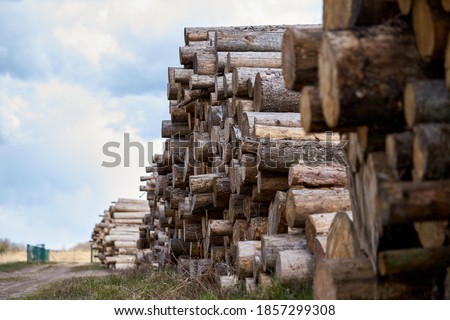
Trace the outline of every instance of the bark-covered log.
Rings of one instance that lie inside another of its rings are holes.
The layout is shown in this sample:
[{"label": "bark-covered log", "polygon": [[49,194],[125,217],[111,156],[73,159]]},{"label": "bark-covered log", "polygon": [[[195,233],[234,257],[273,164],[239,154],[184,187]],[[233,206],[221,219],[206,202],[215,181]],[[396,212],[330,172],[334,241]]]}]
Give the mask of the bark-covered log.
[{"label": "bark-covered log", "polygon": [[424,248],[428,248],[439,247],[443,245],[447,237],[447,233],[448,221],[426,221],[422,222],[415,222],[414,226],[419,238],[420,242]]},{"label": "bark-covered log", "polygon": [[418,81],[407,84],[404,95],[404,109],[406,122],[410,128],[417,124],[431,122],[450,122],[450,94],[447,89],[445,81],[441,80],[429,80],[425,81]]},{"label": "bark-covered log", "polygon": [[238,67],[233,69],[232,76],[232,91],[233,95],[241,97],[247,97],[248,95],[247,81],[251,78],[255,78],[258,72],[262,72],[266,75],[273,74],[277,74],[281,75],[282,71],[281,69],[254,68],[250,67]]},{"label": "bark-covered log", "polygon": [[255,111],[260,112],[299,112],[300,93],[298,92],[286,89],[284,78],[280,75],[274,75],[266,76],[258,72],[255,79],[254,92]]},{"label": "bark-covered log", "polygon": [[281,58],[281,52],[229,52],[227,58],[227,65],[224,72],[233,72],[235,68],[241,67],[254,68],[276,68],[280,69],[282,65]]},{"label": "bark-covered log", "polygon": [[315,261],[318,261],[322,259],[325,259],[326,255],[327,239],[327,237],[325,236],[319,236],[314,239],[313,249],[313,253],[315,258]]},{"label": "bark-covered log", "polygon": [[395,1],[387,0],[345,0],[338,2],[331,0],[324,0],[323,21],[324,30],[336,30],[349,29],[355,26],[363,26],[379,24],[396,16],[399,11],[397,3]]},{"label": "bark-covered log", "polygon": [[445,56],[445,49],[447,44],[447,40],[450,28],[450,13],[446,12],[442,6],[441,1],[429,0],[416,0],[413,2],[412,19],[418,49],[422,58],[426,62],[435,61],[443,61]]},{"label": "bark-covered log", "polygon": [[261,254],[261,241],[239,241],[237,244],[237,253],[236,262],[237,274],[240,280],[242,279],[253,276],[253,258],[255,254]]},{"label": "bark-covered log", "polygon": [[215,207],[225,207],[228,205],[231,192],[230,185],[230,181],[228,177],[216,177],[215,179],[214,177],[213,194],[213,202]]},{"label": "bark-covered log", "polygon": [[195,74],[202,75],[213,75],[215,74],[216,66],[216,54],[212,52],[197,52],[194,54],[193,69]]},{"label": "bark-covered log", "polygon": [[[401,102],[403,91],[407,80],[411,78],[422,79],[427,78],[420,66],[420,57],[416,47],[414,36],[412,33],[397,27],[377,26],[379,27],[363,28],[351,31],[326,32],[323,38],[319,62],[320,95],[322,100],[324,115],[327,125],[333,128],[338,127],[342,128],[360,125],[376,123],[384,125],[393,124],[401,120],[401,109],[397,107]],[[381,50],[382,54],[378,54]]]},{"label": "bark-covered log", "polygon": [[179,56],[180,64],[183,65],[188,66],[192,66],[193,64],[195,53],[198,52],[215,53],[215,51],[214,47],[210,46],[186,46],[182,47],[179,47]]},{"label": "bark-covered log", "polygon": [[396,176],[397,179],[407,179],[411,177],[411,172],[413,164],[412,157],[413,135],[412,131],[404,131],[406,132],[389,134],[386,138],[386,159],[387,163]]},{"label": "bark-covered log", "polygon": [[215,32],[215,49],[218,51],[223,51],[230,52],[237,51],[241,52],[245,51],[266,52],[274,52],[281,51],[281,46],[284,30],[280,29],[275,32],[257,31],[250,31],[252,30],[235,32],[224,30],[219,30]]},{"label": "bark-covered log", "polygon": [[214,88],[215,86],[215,76],[211,75],[202,75],[194,74],[190,76],[189,81],[189,87],[191,90],[200,89],[205,89]]},{"label": "bark-covered log", "polygon": [[244,197],[244,204],[243,202],[244,210],[244,214],[246,218],[250,221],[251,218],[258,217],[267,217],[268,215],[269,207],[269,203],[267,202],[261,202],[260,200],[256,200],[249,196]]},{"label": "bark-covered log", "polygon": [[255,112],[247,111],[243,112],[242,119],[240,122],[241,130],[244,135],[249,137],[254,134],[254,129],[253,131],[255,125],[274,126],[286,127],[291,128],[301,128],[300,119],[300,114],[297,112],[293,113],[287,112],[286,113],[282,112]]},{"label": "bark-covered log", "polygon": [[[263,139],[263,138],[275,140],[284,140],[288,139],[299,140],[309,140],[326,141],[327,137],[330,136],[328,133],[316,133],[308,134],[303,128],[299,127],[288,127],[278,126],[264,125],[255,123],[252,132],[253,132],[252,137],[259,139]],[[332,134],[332,139],[336,141],[340,138],[338,134]]]},{"label": "bark-covered log", "polygon": [[275,269],[275,278],[282,284],[294,289],[311,282],[313,274],[314,259],[312,254],[306,250],[286,250],[278,252]]},{"label": "bark-covered log", "polygon": [[267,234],[270,235],[285,233],[287,233],[288,229],[285,213],[286,199],[287,194],[281,191],[277,191],[274,199],[271,203],[269,208],[268,223],[268,230]]},{"label": "bark-covered log", "polygon": [[191,69],[176,68],[174,71],[175,82],[181,84],[185,84],[185,85],[189,84],[190,77],[194,74],[194,71]]},{"label": "bark-covered log", "polygon": [[424,125],[419,125],[414,128],[413,155],[413,176],[415,180],[422,180],[441,179],[450,177],[450,124],[422,124]]},{"label": "bark-covered log", "polygon": [[244,210],[245,209],[243,209],[245,196],[241,195],[233,194],[231,194],[229,200],[229,218],[232,223],[233,223],[238,219],[245,219]]},{"label": "bark-covered log", "polygon": [[290,27],[285,31],[282,44],[282,63],[283,75],[285,82],[286,88],[290,90],[301,91],[302,87],[306,85],[312,85],[318,82],[317,74],[318,68],[318,54],[323,31],[322,26],[298,26],[296,27]]},{"label": "bark-covered log", "polygon": [[[307,217],[305,224],[305,231],[308,247],[311,252],[315,252],[314,251],[315,238],[319,236],[327,236],[332,223],[336,215],[335,211],[334,213],[322,213],[312,214]],[[326,252],[326,246],[324,249]]]},{"label": "bark-covered log", "polygon": [[204,193],[200,194],[196,194],[193,196],[192,205],[192,211],[194,214],[197,213],[203,213],[206,209],[214,207],[213,198],[213,193]]},{"label": "bark-covered log", "polygon": [[330,166],[306,166],[301,164],[290,166],[289,172],[288,181],[289,186],[296,185],[302,185],[306,187],[344,187],[348,184],[346,168],[341,165],[333,164]]},{"label": "bark-covered log", "polygon": [[233,232],[233,224],[228,220],[212,220],[212,219],[208,221],[208,229],[207,234],[210,236],[215,236],[219,235],[224,236],[232,236]]},{"label": "bark-covered log", "polygon": [[297,228],[305,226],[306,218],[311,214],[326,212],[346,211],[351,210],[350,198],[348,190],[342,188],[330,189],[302,189],[292,187],[287,193],[286,208],[286,218],[288,226]]},{"label": "bark-covered log", "polygon": [[246,220],[239,219],[241,220],[236,220],[233,226],[233,230],[232,243],[233,245],[237,246],[238,242],[247,240],[248,233],[247,232],[249,222]]},{"label": "bark-covered log", "polygon": [[260,171],[259,170],[257,178],[257,183],[258,193],[261,193],[265,191],[279,191],[277,190],[284,191],[289,189],[288,178],[287,174],[280,174],[268,172]]},{"label": "bark-covered log", "polygon": [[197,175],[193,175],[189,177],[189,189],[192,194],[205,193],[213,193],[214,181],[215,178],[220,177],[224,177],[226,176],[223,172],[218,174]]},{"label": "bark-covered log", "polygon": [[268,219],[267,217],[256,217],[250,219],[250,222],[248,230],[248,236],[249,240],[261,240],[262,235],[266,235],[267,233]]}]

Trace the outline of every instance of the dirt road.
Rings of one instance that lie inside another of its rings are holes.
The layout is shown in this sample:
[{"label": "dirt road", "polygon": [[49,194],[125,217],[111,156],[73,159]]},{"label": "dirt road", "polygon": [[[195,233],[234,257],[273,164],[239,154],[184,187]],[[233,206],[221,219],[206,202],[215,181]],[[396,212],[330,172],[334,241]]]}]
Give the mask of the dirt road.
[{"label": "dirt road", "polygon": [[72,268],[78,265],[70,264],[55,264],[53,265],[43,265],[35,266],[12,272],[0,272],[0,299],[15,299],[23,297],[35,291],[44,285],[51,282],[75,277],[98,276],[110,274],[110,272],[106,270],[90,270],[73,272]]}]

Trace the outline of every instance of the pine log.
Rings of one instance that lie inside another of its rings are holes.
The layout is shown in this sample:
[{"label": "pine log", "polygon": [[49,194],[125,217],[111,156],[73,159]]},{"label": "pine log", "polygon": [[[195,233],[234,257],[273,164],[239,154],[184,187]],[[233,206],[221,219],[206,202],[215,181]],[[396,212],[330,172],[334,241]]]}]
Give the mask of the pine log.
[{"label": "pine log", "polygon": [[196,194],[193,196],[192,205],[192,210],[193,214],[198,213],[203,213],[206,209],[211,208],[214,206],[213,201],[213,193],[203,193],[201,194]]},{"label": "pine log", "polygon": [[162,123],[161,133],[161,137],[166,138],[170,138],[173,136],[186,136],[190,134],[189,124],[185,123],[173,123],[169,120],[163,120]]},{"label": "pine log", "polygon": [[178,87],[175,81],[175,69],[177,69],[173,67],[169,67],[168,70],[168,75],[167,92],[167,96],[168,100],[176,100],[177,98],[178,91]]},{"label": "pine log", "polygon": [[286,198],[287,194],[281,191],[277,191],[274,199],[271,203],[269,208],[268,223],[268,227],[267,234],[270,235],[285,233],[287,233],[288,229],[285,213]]},{"label": "pine log", "polygon": [[252,68],[276,68],[280,69],[282,65],[281,60],[281,52],[229,52],[227,58],[227,65],[224,72],[233,72],[235,68],[241,67]]},{"label": "pine log", "polygon": [[264,139],[260,141],[258,148],[258,155],[259,159],[258,170],[263,171],[285,172],[288,173],[291,165],[300,163],[306,165],[312,166],[319,165],[329,165],[335,162],[345,164],[342,151],[341,146],[332,142],[332,137],[326,139],[330,142],[314,141],[276,140],[272,141]]},{"label": "pine log", "polygon": [[255,254],[253,258],[253,279],[254,277],[255,281],[258,281],[259,277],[260,274],[264,272],[264,270],[261,255]]},{"label": "pine log", "polygon": [[390,134],[386,137],[386,160],[388,165],[394,173],[397,179],[407,179],[411,177],[411,172],[413,164],[412,159],[413,133],[410,131],[404,131],[406,132]]},{"label": "pine log", "polygon": [[450,264],[450,247],[446,246],[433,248],[419,248],[383,251],[378,253],[378,271],[382,276],[387,275],[414,273],[419,273],[421,274],[435,270],[445,270]]},{"label": "pine log", "polygon": [[[327,236],[332,223],[336,215],[335,211],[334,213],[322,213],[312,214],[307,217],[305,224],[305,231],[308,247],[311,252],[314,252],[314,248],[315,242],[316,237],[323,236],[321,237]],[[326,252],[326,246],[324,249]]]},{"label": "pine log", "polygon": [[329,130],[324,117],[322,107],[322,103],[320,97],[319,88],[315,86],[304,86],[301,91],[300,107],[301,121],[301,125],[307,133],[318,132],[323,132]]},{"label": "pine log", "polygon": [[251,240],[261,240],[262,235],[266,235],[267,234],[267,230],[268,218],[266,217],[256,217],[250,219],[250,222],[248,230],[248,239]]},{"label": "pine log", "polygon": [[404,109],[406,122],[410,128],[417,124],[431,122],[450,122],[450,94],[447,90],[445,81],[441,80],[429,80],[425,81],[418,81],[407,84],[404,95]]},{"label": "pine log", "polygon": [[183,65],[187,66],[191,66],[193,65],[194,57],[196,52],[212,53],[216,53],[214,47],[210,46],[185,46],[183,47],[179,47],[179,56],[180,64]]},{"label": "pine log", "polygon": [[412,7],[412,1],[414,0],[397,0],[398,4],[401,14],[405,15],[409,15],[411,11]]},{"label": "pine log", "polygon": [[279,112],[255,112],[247,111],[242,113],[242,117],[240,121],[241,130],[244,136],[251,137],[254,133],[254,127],[257,123],[259,125],[272,126],[276,126],[294,128],[300,128],[300,114],[297,112],[293,113],[285,112],[287,113]]},{"label": "pine log", "polygon": [[136,248],[136,241],[114,241],[114,246],[117,248]]},{"label": "pine log", "polygon": [[412,20],[418,49],[422,58],[426,63],[434,60],[443,61],[445,56],[445,49],[447,44],[447,40],[450,28],[450,13],[446,12],[442,6],[441,1],[429,0],[413,0]]},{"label": "pine log", "polygon": [[280,251],[287,250],[303,250],[307,249],[307,246],[305,236],[301,234],[279,234],[277,235],[266,235],[262,236],[261,245],[261,250],[263,263],[265,272],[266,271],[275,269],[277,256]]},{"label": "pine log", "polygon": [[266,203],[267,205],[267,213],[265,210],[265,215],[263,216],[268,216],[268,211],[269,203],[272,201],[276,194],[277,190],[270,190],[259,192],[257,186],[258,185],[252,185],[251,195],[250,199],[254,202]]},{"label": "pine log", "polygon": [[312,254],[306,250],[287,250],[278,252],[275,269],[275,277],[282,285],[286,285],[293,289],[303,286],[311,282],[313,274],[314,259]]},{"label": "pine log", "polygon": [[236,246],[240,241],[246,241],[248,233],[247,232],[248,226],[249,224],[247,220],[236,220],[233,226],[232,244]]},{"label": "pine log", "polygon": [[202,239],[202,228],[201,224],[199,224],[186,221],[188,220],[183,220],[183,240],[186,242],[196,242]]},{"label": "pine log", "polygon": [[135,203],[123,202],[119,202],[114,205],[110,207],[109,211],[110,213],[123,212],[144,212],[144,211],[148,212],[149,208],[148,209],[148,204],[144,202]]},{"label": "pine log", "polygon": [[248,79],[255,78],[257,73],[261,72],[265,75],[281,75],[282,71],[281,69],[260,68],[244,67],[238,67],[233,69],[232,76],[232,92],[234,96],[244,97],[248,96],[248,92],[247,83]]},{"label": "pine log", "polygon": [[246,218],[250,221],[251,218],[258,217],[267,217],[268,215],[269,207],[269,203],[265,202],[255,201],[250,196],[246,196],[244,199],[243,208],[244,206],[244,214]]},{"label": "pine log", "polygon": [[245,209],[243,209],[245,196],[241,195],[233,194],[231,194],[229,198],[229,220],[233,223],[238,219],[245,219],[244,210]]},{"label": "pine log", "polygon": [[[410,78],[422,79],[426,77],[420,66],[420,57],[416,48],[413,34],[396,27],[379,26],[349,31],[326,32],[323,38],[319,63],[320,94],[322,101],[324,116],[328,126],[343,128],[358,125],[377,123],[384,125],[395,123],[401,119],[401,108],[398,108],[406,82]],[[379,55],[380,49],[384,54]]]},{"label": "pine log", "polygon": [[130,235],[122,234],[119,234],[115,235],[107,235],[103,238],[106,242],[125,241],[136,241],[140,239],[139,234],[128,234]]},{"label": "pine log", "polygon": [[211,252],[211,260],[215,262],[223,262],[226,260],[227,248],[223,246],[214,246],[216,245],[212,246],[210,250]]},{"label": "pine log", "polygon": [[253,276],[253,258],[255,254],[261,254],[261,241],[239,241],[237,244],[237,256],[236,261],[237,275],[239,279],[242,279]]},{"label": "pine log", "polygon": [[283,191],[289,189],[288,180],[287,174],[280,174],[268,172],[260,171],[259,170],[257,178],[257,183],[258,193],[261,193],[265,191],[279,191],[277,190]]},{"label": "pine log", "polygon": [[189,254],[189,243],[187,242],[185,242],[180,239],[170,239],[169,242],[171,252],[175,257],[184,256]]},{"label": "pine log", "polygon": [[[316,133],[308,134],[303,128],[299,127],[292,127],[274,126],[258,124],[255,123],[254,127],[252,131],[253,132],[252,137],[259,139],[266,138],[264,139],[281,140],[291,139],[296,140],[310,140],[325,141],[329,135],[328,133]],[[339,135],[335,133],[332,139],[337,140],[339,139]]]},{"label": "pine log", "polygon": [[191,69],[176,68],[174,72],[175,81],[176,83],[185,84],[189,84],[190,77],[194,74],[194,71]]},{"label": "pine log", "polygon": [[253,154],[247,153],[241,156],[240,164],[241,170],[241,182],[244,183],[256,183],[257,181],[258,171],[258,167],[257,156]]},{"label": "pine log", "polygon": [[232,32],[225,30],[220,30],[215,32],[215,49],[218,51],[223,51],[230,52],[237,51],[241,52],[245,51],[266,52],[274,52],[281,51],[281,46],[284,30],[277,30],[276,32],[254,31],[249,30],[244,32]]},{"label": "pine log", "polygon": [[194,56],[193,65],[193,69],[195,74],[202,75],[213,75],[215,74],[216,66],[216,54],[212,52],[195,52]]},{"label": "pine log", "polygon": [[175,106],[171,106],[170,109],[171,121],[175,123],[189,122],[188,121],[188,113],[187,113],[185,108],[180,108]]},{"label": "pine log", "polygon": [[314,272],[313,289],[314,299],[321,300],[347,300],[362,299],[364,300],[376,298],[376,293],[377,279],[376,274],[373,270],[370,261],[366,258],[356,258],[354,259],[322,259],[318,261]]},{"label": "pine log", "polygon": [[355,26],[363,26],[380,24],[384,21],[396,16],[399,10],[396,2],[388,0],[345,0],[338,3],[338,2],[331,0],[325,0],[323,7],[323,24],[324,30],[335,30],[350,29]]},{"label": "pine log", "polygon": [[326,255],[327,239],[327,237],[325,236],[317,236],[319,237],[315,237],[314,242],[313,248],[313,252],[315,259],[315,261],[318,261],[322,259],[325,259]]},{"label": "pine log", "polygon": [[219,235],[224,236],[232,236],[233,234],[233,224],[228,220],[212,220],[212,219],[208,221],[208,230],[207,234],[210,236],[215,236]]},{"label": "pine log", "polygon": [[282,45],[282,63],[283,75],[285,82],[286,88],[290,90],[301,91],[303,86],[316,84],[318,80],[317,76],[318,66],[318,54],[323,31],[322,26],[298,26],[287,28],[284,34]]},{"label": "pine log", "polygon": [[228,177],[215,177],[214,179],[213,192],[213,201],[214,207],[225,207],[228,205],[231,192],[230,185],[230,181]]},{"label": "pine log", "polygon": [[342,188],[330,189],[306,189],[292,188],[287,192],[286,209],[286,219],[289,227],[293,227],[297,228],[305,226],[306,218],[311,214],[327,212],[347,211],[351,209],[349,194],[348,190]]},{"label": "pine log", "polygon": [[414,128],[413,155],[413,176],[415,180],[422,180],[441,179],[450,177],[450,124],[422,124],[424,125],[419,125]]},{"label": "pine log", "polygon": [[419,237],[420,242],[424,248],[428,248],[439,247],[443,245],[446,239],[447,229],[448,225],[448,221],[426,221],[422,222],[415,222],[414,225],[416,231]]},{"label": "pine log", "polygon": [[299,109],[300,93],[286,89],[284,80],[282,75],[275,75],[265,76],[258,72],[255,79],[254,92],[255,111],[260,112],[298,112]]},{"label": "pine log", "polygon": [[222,173],[218,173],[220,174],[193,175],[189,177],[189,189],[192,194],[205,193],[213,193],[214,181],[215,178],[220,177],[225,177],[226,175]]},{"label": "pine log", "polygon": [[349,216],[346,212],[338,212],[334,218],[329,230],[327,239],[326,256],[327,259],[338,259],[355,258],[361,255],[360,251],[360,247],[359,240],[356,233],[353,223]]},{"label": "pine log", "polygon": [[302,185],[306,187],[344,187],[348,184],[347,177],[346,167],[337,164],[333,164],[330,166],[307,166],[300,164],[296,165],[292,165],[289,170],[288,182],[289,186],[296,185]]},{"label": "pine log", "polygon": [[189,87],[191,90],[198,89],[205,89],[214,88],[215,84],[215,76],[211,75],[202,75],[194,74],[190,76],[189,81]]}]

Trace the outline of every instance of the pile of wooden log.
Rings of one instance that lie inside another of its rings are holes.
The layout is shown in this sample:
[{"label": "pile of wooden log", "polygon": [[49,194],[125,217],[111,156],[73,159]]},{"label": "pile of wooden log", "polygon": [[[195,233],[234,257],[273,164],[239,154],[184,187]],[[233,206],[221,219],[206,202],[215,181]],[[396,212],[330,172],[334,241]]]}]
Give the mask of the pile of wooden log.
[{"label": "pile of wooden log", "polygon": [[[148,175],[140,179],[147,182],[139,189],[147,192],[150,208],[148,240],[149,250],[161,253],[150,261],[162,267],[167,264],[176,264],[179,273],[187,277],[211,276],[225,288],[234,285],[242,279],[249,291],[259,285],[266,288],[271,282],[272,272],[281,283],[295,287],[311,282],[314,261],[313,254],[315,246],[326,250],[319,238],[326,234],[331,222],[327,216],[351,209],[345,166],[339,135],[325,132],[308,134],[302,125],[299,110],[302,85],[317,83],[318,53],[322,31],[321,26],[266,26],[259,27],[185,28],[185,45],[179,49],[181,67],[169,67],[168,72],[168,96],[171,119],[162,122],[162,137],[167,138],[163,154],[154,155],[154,165],[147,168]],[[288,85],[282,67],[282,46],[288,33],[303,44],[299,74],[303,78]],[[308,240],[306,234],[308,216],[315,214],[317,219],[310,223],[311,234]]]},{"label": "pile of wooden log", "polygon": [[359,250],[350,250],[343,255],[329,256],[317,263],[314,276],[314,297],[319,299],[413,299],[450,298],[450,244],[449,240],[450,196],[449,126],[450,114],[449,86],[450,44],[448,40],[450,25],[449,1],[433,0],[391,1],[377,0],[345,0],[346,5],[333,0],[324,0],[324,32],[319,52],[318,85],[303,88],[302,111],[304,126],[309,133],[330,129],[344,134],[343,139],[347,140],[346,155],[354,223],[344,222],[339,228],[350,231],[346,240]]},{"label": "pile of wooden log", "polygon": [[126,269],[135,267],[136,255],[142,253],[140,249],[148,247],[146,231],[147,227],[144,223],[144,219],[149,213],[148,202],[145,200],[140,200],[119,198],[118,201],[113,203],[108,210],[105,210],[100,223],[96,224],[92,234],[93,247],[96,251],[96,257],[109,268],[118,269]]}]

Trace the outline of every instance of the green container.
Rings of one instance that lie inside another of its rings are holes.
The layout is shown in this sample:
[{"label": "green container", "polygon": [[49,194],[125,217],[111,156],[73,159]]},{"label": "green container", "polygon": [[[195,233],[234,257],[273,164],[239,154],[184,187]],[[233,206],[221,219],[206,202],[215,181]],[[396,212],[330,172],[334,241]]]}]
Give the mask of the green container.
[{"label": "green container", "polygon": [[49,261],[50,250],[45,249],[45,245],[44,244],[40,244],[40,245],[33,246],[31,245],[27,245],[27,262],[35,262],[44,263]]}]

